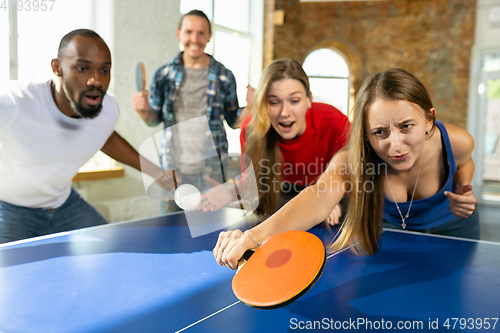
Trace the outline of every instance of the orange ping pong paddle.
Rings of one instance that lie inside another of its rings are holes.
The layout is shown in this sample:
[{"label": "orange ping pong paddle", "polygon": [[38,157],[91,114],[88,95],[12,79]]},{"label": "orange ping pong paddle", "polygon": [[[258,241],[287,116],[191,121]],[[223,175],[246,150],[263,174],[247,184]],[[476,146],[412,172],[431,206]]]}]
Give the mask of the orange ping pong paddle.
[{"label": "orange ping pong paddle", "polygon": [[145,67],[143,63],[142,62],[138,62],[136,68],[136,85],[137,91],[144,91],[146,86],[146,76]]},{"label": "orange ping pong paddle", "polygon": [[282,232],[271,237],[265,242],[250,256],[251,251],[247,251],[243,257],[247,260],[239,269],[233,278],[232,284],[233,292],[238,299],[250,307],[265,309],[274,309],[290,304],[302,296],[314,285],[321,275],[324,269],[326,261],[326,253],[324,245],[318,237],[308,232],[295,230]]}]

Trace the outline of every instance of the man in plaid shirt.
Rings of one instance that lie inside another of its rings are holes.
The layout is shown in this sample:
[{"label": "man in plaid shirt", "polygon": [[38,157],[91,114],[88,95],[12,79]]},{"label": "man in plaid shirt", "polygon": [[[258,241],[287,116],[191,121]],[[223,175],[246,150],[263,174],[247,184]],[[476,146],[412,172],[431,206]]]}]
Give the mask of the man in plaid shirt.
[{"label": "man in plaid shirt", "polygon": [[[233,73],[212,57],[204,52],[205,48],[211,37],[211,26],[207,17],[202,11],[192,10],[183,16],[175,33],[185,49],[170,62],[158,68],[153,76],[150,93],[145,91],[134,94],[132,99],[134,108],[148,125],[153,126],[163,122],[166,128],[197,117],[204,116],[208,119],[210,130],[218,155],[228,153],[228,144],[223,122],[224,118],[230,127],[237,128],[242,121],[249,113],[249,108],[239,108],[236,92],[236,82]],[[169,143],[163,142],[160,148],[160,159],[164,168],[175,169],[181,172],[183,183],[189,183],[204,188],[202,165],[190,162],[198,159],[206,147],[206,134],[201,127],[195,127],[188,128],[184,127],[182,134],[175,130]],[[179,210],[176,206],[167,200],[161,206],[162,212]],[[165,144],[170,144],[168,156]],[[221,169],[219,164],[215,169]]]}]

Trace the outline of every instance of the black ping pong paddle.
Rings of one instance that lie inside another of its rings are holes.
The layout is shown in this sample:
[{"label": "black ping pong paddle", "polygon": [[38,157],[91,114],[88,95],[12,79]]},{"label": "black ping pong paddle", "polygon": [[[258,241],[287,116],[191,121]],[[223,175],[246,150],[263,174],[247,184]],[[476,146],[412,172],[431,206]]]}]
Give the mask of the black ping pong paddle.
[{"label": "black ping pong paddle", "polygon": [[143,63],[142,62],[138,62],[136,68],[136,87],[138,92],[144,91],[146,86],[146,76],[145,67]]},{"label": "black ping pong paddle", "polygon": [[323,272],[326,262],[326,253],[324,245],[318,237],[310,233],[302,231],[285,231],[271,237],[252,254],[248,250],[243,257],[248,259],[245,264],[241,266],[233,278],[232,284],[233,292],[238,299],[250,307],[265,309],[274,309],[290,304],[299,298],[312,288]]}]

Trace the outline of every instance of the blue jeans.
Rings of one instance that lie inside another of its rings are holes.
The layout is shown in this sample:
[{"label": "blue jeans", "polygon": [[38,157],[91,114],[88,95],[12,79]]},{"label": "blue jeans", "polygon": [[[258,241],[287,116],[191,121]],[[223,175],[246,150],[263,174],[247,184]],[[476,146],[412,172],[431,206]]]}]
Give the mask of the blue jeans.
[{"label": "blue jeans", "polygon": [[80,197],[80,196],[73,188],[69,197],[63,205],[55,209],[48,209],[21,207],[0,201],[0,243],[12,241],[39,236],[81,228],[106,224],[107,222],[93,207]]},{"label": "blue jeans", "polygon": [[[442,235],[463,238],[473,239],[480,240],[480,234],[479,213],[477,207],[474,211],[470,216],[466,218],[462,218],[458,217],[451,221],[430,229],[419,230],[406,228],[406,230],[413,231],[422,232],[432,234]],[[383,226],[384,228],[393,229],[397,229],[401,230],[401,226],[398,226],[392,223],[384,221]]]}]

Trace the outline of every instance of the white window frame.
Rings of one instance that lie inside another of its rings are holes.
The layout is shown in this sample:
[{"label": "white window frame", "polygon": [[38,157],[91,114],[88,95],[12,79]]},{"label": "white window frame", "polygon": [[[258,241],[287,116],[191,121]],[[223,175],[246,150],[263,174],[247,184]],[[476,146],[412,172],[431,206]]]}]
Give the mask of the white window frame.
[{"label": "white window frame", "polygon": [[483,181],[484,136],[486,101],[485,87],[486,83],[489,79],[500,79],[500,71],[489,72],[483,71],[483,60],[485,55],[500,53],[500,49],[494,49],[478,49],[473,51],[471,67],[471,78],[469,88],[469,103],[468,107],[467,130],[475,138],[475,147],[472,156],[475,166],[472,182],[478,203],[491,205],[500,207],[500,200],[498,200],[498,190],[497,186],[492,186]]},{"label": "white window frame", "polygon": [[347,89],[347,109],[342,111],[345,115],[349,115],[352,105],[352,92],[351,94],[352,88],[352,71],[348,60],[346,56],[339,50],[335,48],[331,47],[322,47],[313,50],[307,54],[304,59],[303,64],[304,64],[308,57],[315,52],[323,49],[327,49],[334,52],[342,58],[346,64],[348,72],[347,77],[339,76],[324,75],[317,76],[319,75],[308,75],[309,78],[330,79],[339,80],[337,79],[345,80],[347,79],[348,86]]},{"label": "white window frame", "polygon": [[[10,80],[19,80],[19,61],[18,38],[18,11],[16,6],[12,5],[13,3],[9,1],[8,4],[8,11],[9,43],[9,76]],[[121,176],[123,173],[123,168],[117,167],[116,161],[100,151],[85,163],[80,170],[80,173],[86,174],[97,171],[101,172],[105,170],[112,171],[117,171]],[[93,176],[80,177],[80,179],[85,180],[92,179]],[[54,49],[54,54],[57,52]],[[114,177],[112,174],[110,177]]]}]

